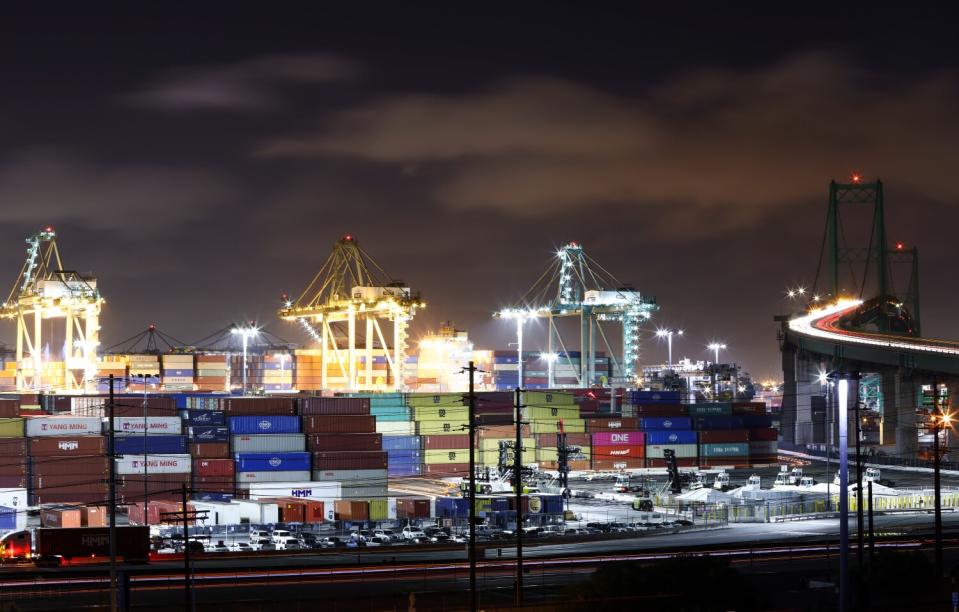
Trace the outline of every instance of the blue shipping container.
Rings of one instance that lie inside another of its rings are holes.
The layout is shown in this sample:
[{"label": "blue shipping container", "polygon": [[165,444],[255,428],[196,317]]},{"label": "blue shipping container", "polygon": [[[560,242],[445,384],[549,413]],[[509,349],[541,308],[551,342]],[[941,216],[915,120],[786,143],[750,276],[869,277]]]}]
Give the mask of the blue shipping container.
[{"label": "blue shipping container", "polygon": [[664,445],[687,444],[697,444],[697,432],[686,430],[650,430],[645,432],[647,445]]},{"label": "blue shipping container", "polygon": [[189,425],[212,426],[226,426],[226,418],[223,412],[216,410],[191,409],[184,411],[185,417]]},{"label": "blue shipping container", "polygon": [[190,369],[162,369],[162,376],[167,377],[194,377],[194,370]]},{"label": "blue shipping container", "polygon": [[773,427],[774,425],[774,417],[771,415],[743,415],[742,417],[745,427],[749,429],[759,429]]},{"label": "blue shipping container", "polygon": [[541,495],[543,506],[542,512],[546,514],[562,514],[564,510],[563,503],[563,499],[561,495]]},{"label": "blue shipping container", "polygon": [[300,433],[300,417],[294,416],[281,416],[271,415],[269,416],[247,416],[229,417],[230,432],[238,434],[283,433]]},{"label": "blue shipping container", "polygon": [[387,451],[398,450],[417,450],[421,448],[421,440],[419,436],[394,436],[384,435],[382,439],[382,448]]},{"label": "blue shipping container", "polygon": [[0,506],[0,530],[16,530],[17,509],[3,506]]},{"label": "blue shipping container", "polygon": [[196,501],[213,502],[223,502],[228,503],[232,501],[235,495],[229,493],[213,492],[199,492],[192,494],[191,498]]},{"label": "blue shipping container", "polygon": [[386,451],[390,460],[413,459],[420,459],[423,455],[423,451],[416,449],[404,449],[402,450],[392,450]]},{"label": "blue shipping container", "polygon": [[740,416],[705,416],[696,418],[694,422],[696,430],[717,430],[744,429],[744,419]]},{"label": "blue shipping container", "polygon": [[184,454],[188,453],[186,436],[172,435],[130,435],[128,436],[116,436],[115,441],[115,454]]},{"label": "blue shipping container", "polygon": [[230,432],[227,427],[209,426],[195,426],[190,428],[189,432],[192,440],[198,442],[230,442]]},{"label": "blue shipping container", "polygon": [[388,477],[404,477],[417,476],[422,474],[422,466],[419,464],[411,464],[405,465],[396,466],[390,465],[388,469]]},{"label": "blue shipping container", "polygon": [[307,452],[288,452],[286,453],[235,453],[236,472],[275,471],[311,471],[311,454]]},{"label": "blue shipping container", "polygon": [[469,500],[462,498],[438,497],[435,501],[436,516],[439,518],[465,518],[469,516]]},{"label": "blue shipping container", "polygon": [[496,512],[509,511],[509,504],[510,500],[506,497],[493,497],[491,505],[491,511]]},{"label": "blue shipping container", "polygon": [[646,430],[665,430],[669,429],[680,430],[687,430],[692,429],[692,420],[687,417],[645,417],[641,419],[641,429]]},{"label": "blue shipping container", "polygon": [[635,405],[650,404],[679,404],[681,399],[679,391],[646,391],[638,390],[630,392],[630,397],[631,403]]}]

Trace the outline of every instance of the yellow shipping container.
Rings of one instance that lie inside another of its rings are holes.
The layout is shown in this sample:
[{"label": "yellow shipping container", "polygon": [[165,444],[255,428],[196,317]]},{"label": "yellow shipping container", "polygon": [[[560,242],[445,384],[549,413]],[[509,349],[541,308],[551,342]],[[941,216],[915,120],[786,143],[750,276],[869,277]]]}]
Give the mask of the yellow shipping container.
[{"label": "yellow shipping container", "polygon": [[469,418],[469,409],[465,407],[425,407],[421,406],[413,408],[413,418],[417,421],[461,421],[468,422]]},{"label": "yellow shipping container", "polygon": [[[515,438],[503,438],[499,439],[495,438],[485,438],[481,440],[480,447],[481,451],[494,450],[498,452],[500,440],[506,440],[511,442],[515,442]],[[521,440],[523,448],[526,452],[531,452],[535,447],[535,438],[524,438]]]},{"label": "yellow shipping container", "polygon": [[464,434],[468,432],[468,421],[456,421],[452,422],[446,421],[424,421],[422,422],[415,422],[416,435]]},{"label": "yellow shipping container", "polygon": [[369,502],[369,521],[384,521],[389,519],[388,512],[388,503],[386,499],[371,499]]},{"label": "yellow shipping container", "polygon": [[[554,462],[558,461],[558,450],[554,447],[544,447],[536,450],[535,459],[538,462]],[[591,458],[591,449],[588,447],[580,447],[581,452],[576,454],[581,455],[586,459]]]},{"label": "yellow shipping container", "polygon": [[551,405],[570,406],[575,406],[575,399],[573,394],[560,392],[532,391],[525,391],[522,395],[522,403],[531,406]]},{"label": "yellow shipping container", "polygon": [[0,418],[0,437],[24,437],[24,418]]},{"label": "yellow shipping container", "polygon": [[464,406],[464,394],[460,393],[445,393],[441,394],[407,394],[407,405],[413,407],[443,407]]},{"label": "yellow shipping container", "polygon": [[469,459],[469,449],[455,449],[451,450],[443,449],[436,449],[432,450],[425,450],[423,454],[424,463],[429,464],[445,464],[468,463]]},{"label": "yellow shipping container", "polygon": [[552,407],[539,407],[527,406],[523,411],[523,418],[532,422],[563,419],[567,420],[572,419],[580,419],[580,414],[579,407],[575,406],[569,407],[558,406]]},{"label": "yellow shipping container", "polygon": [[[559,432],[559,420],[542,420],[531,422],[531,433],[536,434],[542,434],[546,433],[553,434]],[[564,431],[568,433],[583,433],[586,429],[584,420],[580,419],[572,419],[563,422]]]}]

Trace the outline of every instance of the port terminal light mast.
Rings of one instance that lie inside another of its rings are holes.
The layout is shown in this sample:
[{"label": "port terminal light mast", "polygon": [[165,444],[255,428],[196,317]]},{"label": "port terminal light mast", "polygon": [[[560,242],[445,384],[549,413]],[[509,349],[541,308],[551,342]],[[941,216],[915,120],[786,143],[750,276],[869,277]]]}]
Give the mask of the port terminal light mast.
[{"label": "port terminal light mast", "polygon": [[[321,349],[321,388],[341,387],[350,390],[401,390],[405,388],[404,367],[408,345],[408,327],[416,312],[427,305],[403,282],[393,278],[362,249],[353,235],[347,234],[339,239],[325,262],[306,288],[294,299],[284,296],[284,304],[278,314],[281,319],[298,322]],[[387,365],[386,377],[374,376],[374,353],[383,354]],[[392,324],[391,343],[387,340]]]},{"label": "port terminal light mast", "polygon": [[[522,327],[525,321],[536,318],[545,318],[547,322],[547,346],[545,356],[547,364],[548,387],[556,389],[555,371],[558,364],[572,365],[566,343],[557,326],[557,318],[579,317],[581,358],[575,386],[590,386],[596,381],[597,341],[601,341],[610,356],[613,376],[620,384],[633,385],[637,382],[638,364],[640,356],[640,328],[658,308],[656,301],[617,279],[598,263],[587,255],[579,242],[570,242],[558,250],[552,263],[527,292],[522,296],[517,305],[493,313],[494,318],[516,320],[518,343],[522,342]],[[614,351],[601,324],[609,321],[621,323],[622,329],[622,349]]]},{"label": "port terminal light mast", "polygon": [[[22,392],[48,390],[77,393],[95,390],[99,339],[99,314],[104,301],[99,292],[95,278],[64,269],[56,241],[56,233],[52,227],[47,227],[26,240],[26,259],[20,273],[0,309],[0,317],[15,320],[17,325],[16,357],[17,361],[17,389]],[[43,346],[43,320],[64,319],[62,362],[52,358]]]}]

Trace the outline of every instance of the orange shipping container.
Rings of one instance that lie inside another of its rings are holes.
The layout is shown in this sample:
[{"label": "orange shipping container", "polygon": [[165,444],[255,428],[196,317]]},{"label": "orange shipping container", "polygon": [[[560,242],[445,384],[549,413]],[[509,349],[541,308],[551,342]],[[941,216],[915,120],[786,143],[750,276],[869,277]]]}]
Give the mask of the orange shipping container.
[{"label": "orange shipping container", "polygon": [[40,517],[42,526],[47,527],[66,528],[81,527],[82,519],[80,509],[63,509],[47,508],[41,510]]},{"label": "orange shipping container", "polygon": [[85,506],[80,509],[82,525],[86,527],[104,527],[108,526],[108,513],[106,507],[96,506]]},{"label": "orange shipping container", "polygon": [[334,516],[335,520],[359,521],[365,521],[369,520],[369,501],[343,500],[335,500],[334,505]]}]

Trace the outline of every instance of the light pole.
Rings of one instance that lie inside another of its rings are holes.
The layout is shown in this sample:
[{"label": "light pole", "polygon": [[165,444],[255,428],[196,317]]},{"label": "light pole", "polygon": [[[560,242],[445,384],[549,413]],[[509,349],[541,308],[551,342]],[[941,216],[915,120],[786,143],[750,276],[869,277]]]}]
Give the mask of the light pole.
[{"label": "light pole", "polygon": [[283,353],[279,353],[274,356],[279,360],[281,366],[280,371],[280,376],[281,386],[283,383],[285,371],[285,362],[289,359],[290,355]]},{"label": "light pole", "polygon": [[667,338],[668,354],[668,368],[672,370],[672,341],[673,335],[681,336],[684,334],[684,330],[661,329],[656,331],[656,336],[660,338]]},{"label": "light pole", "polygon": [[839,441],[840,459],[839,472],[840,476],[839,497],[840,529],[840,571],[839,606],[840,612],[845,612],[848,608],[848,549],[849,545],[848,530],[848,380],[841,378],[838,382]]},{"label": "light pole", "polygon": [[718,401],[720,393],[719,388],[718,368],[719,360],[719,351],[727,349],[727,344],[716,342],[712,342],[706,347],[710,350],[714,351],[715,358],[714,363],[714,367],[715,387],[714,392],[716,401]]},{"label": "light pole", "polygon": [[527,310],[517,309],[504,309],[494,314],[495,317],[505,319],[515,319],[516,323],[518,366],[518,386],[523,387],[523,327],[527,319],[535,317],[537,311],[532,309]]},{"label": "light pole", "polygon": [[257,335],[259,330],[252,324],[245,327],[237,327],[232,329],[231,332],[236,335],[240,335],[242,340],[243,371],[242,378],[242,391],[245,396],[247,392],[247,356],[248,342],[249,338]]}]

